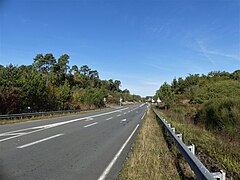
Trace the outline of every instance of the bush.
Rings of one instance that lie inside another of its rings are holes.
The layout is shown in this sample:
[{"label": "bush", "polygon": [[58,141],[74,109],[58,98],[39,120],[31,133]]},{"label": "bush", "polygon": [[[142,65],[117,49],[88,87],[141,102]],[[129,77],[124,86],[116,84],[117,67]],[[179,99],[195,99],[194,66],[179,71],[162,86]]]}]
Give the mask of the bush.
[{"label": "bush", "polygon": [[219,98],[227,98],[232,97],[230,98],[235,98],[235,96],[240,94],[240,84],[238,81],[234,80],[222,80],[220,81],[210,83],[212,82],[210,82],[204,86],[200,88],[195,88],[192,95],[191,100],[191,102],[200,104],[208,101],[209,100]]},{"label": "bush", "polygon": [[228,134],[232,136],[236,135],[235,133],[239,132],[240,130],[240,100],[239,98],[235,99],[231,98],[223,98],[221,99],[215,99],[211,100],[204,104],[203,105],[201,109],[196,115],[195,119],[195,123],[204,123],[206,128],[207,129],[212,130],[216,130],[221,131]]}]

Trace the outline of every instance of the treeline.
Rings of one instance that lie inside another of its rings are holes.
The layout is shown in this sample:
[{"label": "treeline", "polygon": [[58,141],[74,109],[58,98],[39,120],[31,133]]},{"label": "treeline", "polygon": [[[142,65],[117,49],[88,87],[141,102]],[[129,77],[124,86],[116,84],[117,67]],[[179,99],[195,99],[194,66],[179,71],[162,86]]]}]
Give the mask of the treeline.
[{"label": "treeline", "polygon": [[142,97],[135,95],[131,95],[128,89],[122,90],[120,89],[121,83],[119,80],[101,80],[97,70],[93,70],[86,65],[80,67],[76,65],[69,67],[69,55],[65,54],[56,59],[50,52],[49,54],[38,54],[33,60],[33,64],[28,66],[23,65],[17,66],[11,64],[5,67],[0,64],[0,114],[4,114],[15,113],[43,111],[57,110],[76,109],[94,107],[101,107],[105,106],[105,103],[119,103],[120,96],[126,101],[139,101]]},{"label": "treeline", "polygon": [[164,83],[156,92],[155,99],[159,98],[162,100],[161,107],[169,110],[179,114],[179,118],[183,116],[186,120],[190,120],[197,124],[204,124],[207,129],[230,135],[230,137],[239,137],[240,127],[240,70],[236,70],[236,71],[232,73],[224,72],[211,72],[206,75],[191,74],[184,79],[182,78],[174,78],[171,84]]}]

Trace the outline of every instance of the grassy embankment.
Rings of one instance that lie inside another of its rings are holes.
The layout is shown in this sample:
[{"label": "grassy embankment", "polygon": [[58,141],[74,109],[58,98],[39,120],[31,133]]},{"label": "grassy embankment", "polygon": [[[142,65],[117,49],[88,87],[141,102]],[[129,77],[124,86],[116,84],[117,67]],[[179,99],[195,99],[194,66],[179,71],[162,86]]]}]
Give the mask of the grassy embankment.
[{"label": "grassy embankment", "polygon": [[[207,130],[204,126],[194,124],[194,123],[189,116],[195,110],[188,105],[179,105],[177,106],[173,107],[169,110],[165,111],[166,110],[158,110],[159,114],[164,117],[175,127],[177,132],[183,133],[183,137],[185,144],[189,144],[194,143],[196,146],[196,152],[197,156],[200,160],[209,170],[213,172],[218,171],[222,168],[227,174],[228,178],[232,177],[234,179],[240,179],[240,144],[239,140],[229,138],[228,134],[225,137],[222,133],[218,133],[211,131]],[[238,134],[235,135],[238,136]]]},{"label": "grassy embankment", "polygon": [[174,159],[167,146],[164,136],[158,123],[154,117],[152,110],[148,110],[146,118],[136,138],[136,141],[132,151],[130,152],[128,160],[127,160],[123,169],[119,177],[119,178],[124,180],[129,179],[129,180],[144,179],[149,180],[176,179],[180,179],[177,169],[174,162]]}]

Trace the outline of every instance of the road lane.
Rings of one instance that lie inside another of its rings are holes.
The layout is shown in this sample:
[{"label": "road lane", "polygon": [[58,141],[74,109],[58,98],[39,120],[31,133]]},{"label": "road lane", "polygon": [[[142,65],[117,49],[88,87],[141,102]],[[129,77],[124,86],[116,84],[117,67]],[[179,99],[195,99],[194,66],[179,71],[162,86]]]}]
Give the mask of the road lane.
[{"label": "road lane", "polygon": [[[90,121],[77,121],[41,131],[9,140],[10,141],[0,142],[1,151],[0,162],[0,179],[95,179],[99,178],[116,154],[133,131],[136,125],[140,123],[146,109],[146,106],[139,107],[139,105],[135,106],[129,106],[129,109],[121,110],[123,111],[94,117],[94,119]],[[107,175],[107,179],[116,178],[128,151],[132,140],[131,138],[130,142],[122,152]],[[56,135],[57,134],[64,134],[57,138],[30,146],[22,149],[17,149],[17,147],[36,141]],[[97,123],[87,128],[83,127],[93,123]],[[127,120],[121,123],[121,119],[125,119]],[[119,118],[117,114],[123,114]],[[137,109],[139,112],[135,113]]]}]

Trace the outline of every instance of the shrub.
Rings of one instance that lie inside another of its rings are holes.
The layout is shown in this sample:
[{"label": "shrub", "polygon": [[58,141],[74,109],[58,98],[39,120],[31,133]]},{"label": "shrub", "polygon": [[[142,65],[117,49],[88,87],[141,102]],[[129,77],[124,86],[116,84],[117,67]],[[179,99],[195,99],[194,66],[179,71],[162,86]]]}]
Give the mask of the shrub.
[{"label": "shrub", "polygon": [[213,130],[219,130],[232,136],[237,132],[239,132],[240,128],[240,99],[238,98],[232,99],[234,98],[224,98],[220,99],[213,99],[209,101],[206,103],[204,103],[201,109],[196,115],[195,119],[195,123],[204,123],[206,128],[206,129]]},{"label": "shrub", "polygon": [[230,98],[235,98],[236,95],[240,95],[240,84],[238,81],[234,80],[222,80],[220,81],[210,83],[212,82],[210,82],[204,86],[200,88],[195,88],[194,90],[191,98],[191,102],[196,103],[200,103],[200,104],[208,101],[209,100],[217,98],[227,98],[232,97]]}]

